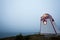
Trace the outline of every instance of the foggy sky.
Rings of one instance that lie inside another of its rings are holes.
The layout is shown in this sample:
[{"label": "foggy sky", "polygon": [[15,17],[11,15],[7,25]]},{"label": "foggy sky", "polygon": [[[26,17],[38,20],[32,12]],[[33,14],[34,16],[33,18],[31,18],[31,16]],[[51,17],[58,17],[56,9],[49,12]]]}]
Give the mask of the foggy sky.
[{"label": "foggy sky", "polygon": [[60,16],[59,18],[60,14],[60,0],[0,0],[0,32],[20,32],[18,33],[23,32],[39,32],[40,30],[40,17],[45,13],[49,13],[51,16],[52,14],[52,16],[55,20],[56,24],[60,31],[60,23],[59,25],[60,21]]}]

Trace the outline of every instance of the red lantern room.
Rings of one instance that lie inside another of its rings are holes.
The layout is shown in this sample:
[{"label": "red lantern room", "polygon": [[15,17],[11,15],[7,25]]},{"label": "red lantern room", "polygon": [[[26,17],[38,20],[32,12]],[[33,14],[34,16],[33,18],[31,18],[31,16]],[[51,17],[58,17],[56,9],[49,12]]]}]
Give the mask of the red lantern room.
[{"label": "red lantern room", "polygon": [[41,22],[42,20],[44,24],[47,24],[47,20],[45,19],[50,19],[53,23],[54,20],[51,15],[50,15],[46,13],[47,14],[44,14],[41,18]]}]

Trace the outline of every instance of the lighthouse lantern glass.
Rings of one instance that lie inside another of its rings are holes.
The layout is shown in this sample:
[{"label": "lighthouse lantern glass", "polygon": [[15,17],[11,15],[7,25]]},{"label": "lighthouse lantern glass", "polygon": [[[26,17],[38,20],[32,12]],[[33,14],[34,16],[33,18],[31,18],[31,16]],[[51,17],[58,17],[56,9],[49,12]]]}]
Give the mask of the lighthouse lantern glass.
[{"label": "lighthouse lantern glass", "polygon": [[47,23],[48,22],[44,21],[43,24],[46,25]]}]

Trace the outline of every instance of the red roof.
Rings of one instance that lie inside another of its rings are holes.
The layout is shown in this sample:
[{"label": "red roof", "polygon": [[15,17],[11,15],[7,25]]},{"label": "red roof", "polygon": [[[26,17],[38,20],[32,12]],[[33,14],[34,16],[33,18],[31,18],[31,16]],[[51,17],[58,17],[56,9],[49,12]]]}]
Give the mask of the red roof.
[{"label": "red roof", "polygon": [[41,22],[43,19],[43,21],[47,19],[52,19],[53,22],[54,20],[51,15],[50,15],[47,13],[45,14],[41,17]]}]

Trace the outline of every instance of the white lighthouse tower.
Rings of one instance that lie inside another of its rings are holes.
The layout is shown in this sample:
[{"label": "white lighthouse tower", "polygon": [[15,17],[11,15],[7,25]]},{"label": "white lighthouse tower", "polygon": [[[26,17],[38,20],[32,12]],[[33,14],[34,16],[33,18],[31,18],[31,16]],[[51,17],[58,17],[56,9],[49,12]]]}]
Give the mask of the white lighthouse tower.
[{"label": "white lighthouse tower", "polygon": [[43,15],[40,20],[40,33],[43,34],[57,34],[57,32],[54,19],[53,20],[52,16],[47,13]]}]

